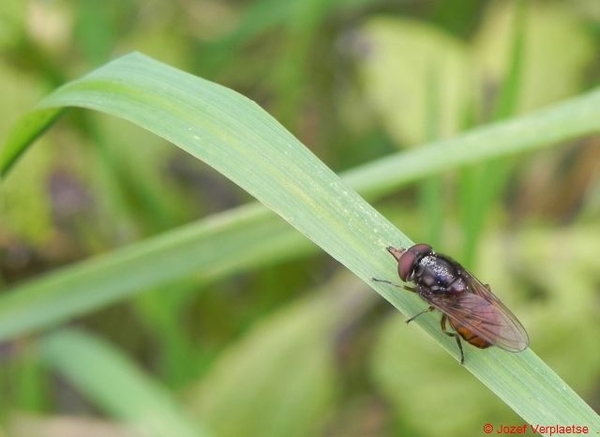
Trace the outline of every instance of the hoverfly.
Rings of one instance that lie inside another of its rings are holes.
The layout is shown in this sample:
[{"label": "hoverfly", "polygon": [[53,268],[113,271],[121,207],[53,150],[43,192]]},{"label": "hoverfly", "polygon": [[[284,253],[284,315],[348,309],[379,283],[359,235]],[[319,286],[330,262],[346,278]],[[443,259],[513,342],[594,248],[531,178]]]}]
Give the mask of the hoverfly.
[{"label": "hoverfly", "polygon": [[[403,282],[412,282],[414,287],[398,286],[416,293],[431,306],[408,319],[407,324],[428,311],[439,310],[442,314],[440,324],[443,332],[456,339],[461,358],[460,363],[464,364],[464,355],[460,337],[474,346],[483,349],[492,346],[497,346],[509,352],[519,352],[525,350],[529,344],[528,335],[523,326],[507,307],[493,294],[489,286],[482,283],[458,263],[446,255],[436,254],[428,244],[417,244],[407,249],[387,247],[388,252],[398,261],[398,273]],[[447,321],[455,332],[448,331],[445,326]],[[391,282],[372,278],[376,281],[393,284]]]}]

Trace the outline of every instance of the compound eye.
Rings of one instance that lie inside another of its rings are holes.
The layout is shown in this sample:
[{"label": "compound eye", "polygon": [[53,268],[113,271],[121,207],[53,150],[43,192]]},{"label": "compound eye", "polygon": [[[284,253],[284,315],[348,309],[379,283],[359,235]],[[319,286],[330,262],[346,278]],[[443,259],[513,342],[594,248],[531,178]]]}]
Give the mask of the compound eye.
[{"label": "compound eye", "polygon": [[402,281],[406,282],[408,277],[410,276],[414,268],[417,261],[417,255],[409,249],[409,250],[405,251],[402,255],[398,261],[398,273]]},{"label": "compound eye", "polygon": [[431,246],[427,244],[416,244],[407,250],[414,253],[417,260],[417,261],[424,257],[425,256],[434,254],[433,250]]},{"label": "compound eye", "polygon": [[411,247],[402,253],[402,256],[398,260],[398,272],[401,279],[405,282],[410,279],[415,268],[418,263],[423,257],[434,253],[430,245],[424,244],[418,244]]}]

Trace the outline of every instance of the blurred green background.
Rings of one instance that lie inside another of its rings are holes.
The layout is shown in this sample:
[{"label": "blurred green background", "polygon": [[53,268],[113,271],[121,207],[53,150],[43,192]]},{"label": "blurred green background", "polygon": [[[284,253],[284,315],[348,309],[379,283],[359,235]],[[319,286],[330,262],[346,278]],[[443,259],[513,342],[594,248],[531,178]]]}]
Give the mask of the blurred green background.
[{"label": "blurred green background", "polygon": [[[355,0],[227,1],[4,1],[0,7],[0,141],[19,117],[54,88],[124,53],[139,51],[188,72],[234,89],[259,103],[336,172],[481,125],[525,113],[594,88],[600,77],[600,5],[596,0],[509,2],[461,0],[396,2]],[[190,418],[213,436],[430,436],[480,433],[484,424],[522,424],[522,420],[418,330],[404,325],[404,317],[316,248],[307,246],[286,258],[273,257],[215,280],[192,276],[144,292],[126,301],[71,321],[168,390],[185,408]],[[416,241],[425,241],[458,259],[489,283],[528,328],[534,350],[598,412],[600,408],[600,256],[600,148],[597,137],[424,180],[380,201],[376,206]],[[123,121],[80,110],[72,110],[31,149],[2,182],[0,204],[0,291],[34,277],[251,201],[251,197],[208,167],[161,139]],[[95,398],[41,362],[35,336],[0,344],[0,436],[135,435]],[[131,144],[143,145],[144,153],[135,152]]]}]

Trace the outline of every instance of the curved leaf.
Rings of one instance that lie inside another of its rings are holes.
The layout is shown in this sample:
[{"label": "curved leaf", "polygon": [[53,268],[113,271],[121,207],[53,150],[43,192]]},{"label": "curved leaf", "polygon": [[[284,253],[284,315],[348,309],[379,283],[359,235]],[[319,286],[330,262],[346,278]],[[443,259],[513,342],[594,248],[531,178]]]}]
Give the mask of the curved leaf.
[{"label": "curved leaf", "polygon": [[[394,264],[384,249],[389,244],[406,246],[412,243],[348,186],[361,176],[380,183],[375,186],[365,184],[364,190],[382,191],[417,174],[429,174],[455,166],[518,152],[598,130],[600,93],[596,92],[535,115],[473,131],[459,139],[440,142],[407,156],[398,156],[367,167],[349,175],[345,183],[271,117],[251,101],[228,89],[184,73],[138,54],[119,59],[61,88],[39,103],[37,112],[30,113],[17,128],[0,156],[0,169],[6,171],[35,135],[27,135],[26,130],[35,131],[35,127],[23,125],[37,122],[38,133],[66,106],[78,106],[97,110],[129,120],[167,139],[213,167],[241,186],[370,285],[405,314],[415,314],[423,305],[416,297],[382,284],[372,284],[371,277],[394,279]],[[567,385],[530,350],[516,355],[493,349],[470,354],[464,366],[529,422],[543,424],[566,423],[588,424],[597,428],[598,417]],[[416,322],[456,357],[455,343],[440,332],[436,317],[421,317]],[[426,171],[417,168],[426,162]]]}]

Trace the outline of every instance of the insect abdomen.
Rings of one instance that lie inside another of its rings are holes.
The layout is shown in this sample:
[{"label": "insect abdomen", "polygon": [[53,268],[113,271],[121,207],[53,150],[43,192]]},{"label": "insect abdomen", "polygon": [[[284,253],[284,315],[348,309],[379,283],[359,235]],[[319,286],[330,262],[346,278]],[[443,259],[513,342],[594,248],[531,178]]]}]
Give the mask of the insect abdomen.
[{"label": "insect abdomen", "polygon": [[479,348],[484,349],[493,345],[491,343],[476,335],[473,332],[451,319],[449,319],[450,324],[457,333],[466,341],[472,345]]}]

